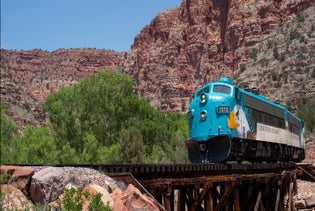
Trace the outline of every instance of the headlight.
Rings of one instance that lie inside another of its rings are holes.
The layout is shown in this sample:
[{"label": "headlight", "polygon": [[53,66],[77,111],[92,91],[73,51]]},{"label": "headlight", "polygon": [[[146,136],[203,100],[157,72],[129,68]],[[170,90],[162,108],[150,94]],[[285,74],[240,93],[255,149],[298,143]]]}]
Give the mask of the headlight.
[{"label": "headlight", "polygon": [[202,111],[200,115],[200,119],[203,120],[205,120],[207,115],[206,112],[207,111]]},{"label": "headlight", "polygon": [[200,99],[201,103],[205,103],[206,101],[206,94],[202,94],[200,97]]}]

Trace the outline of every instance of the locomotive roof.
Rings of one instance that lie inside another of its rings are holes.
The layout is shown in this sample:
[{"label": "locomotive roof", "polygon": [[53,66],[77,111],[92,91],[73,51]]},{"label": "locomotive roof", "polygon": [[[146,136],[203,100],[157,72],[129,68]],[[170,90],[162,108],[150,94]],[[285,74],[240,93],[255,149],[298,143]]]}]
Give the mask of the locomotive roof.
[{"label": "locomotive roof", "polygon": [[219,83],[223,83],[239,88],[239,90],[245,94],[247,94],[247,95],[260,100],[271,105],[287,112],[298,120],[298,121],[303,122],[302,120],[287,109],[287,108],[280,104],[275,102],[273,102],[269,100],[264,96],[257,93],[254,93],[249,90],[248,91],[234,84],[231,78],[220,78],[219,80],[210,82],[199,88],[196,92],[197,93],[205,87],[205,86],[209,86],[211,84]]}]

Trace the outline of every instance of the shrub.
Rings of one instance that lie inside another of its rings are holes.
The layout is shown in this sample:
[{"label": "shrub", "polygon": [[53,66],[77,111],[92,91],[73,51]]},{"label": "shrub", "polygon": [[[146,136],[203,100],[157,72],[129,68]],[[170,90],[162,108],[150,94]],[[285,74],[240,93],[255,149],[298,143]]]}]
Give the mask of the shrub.
[{"label": "shrub", "polygon": [[240,71],[243,72],[246,70],[246,64],[242,63],[240,65]]},{"label": "shrub", "polygon": [[71,189],[65,189],[64,192],[64,196],[62,200],[58,200],[57,202],[59,207],[63,209],[60,210],[71,211],[81,211],[83,207],[84,202],[89,201],[90,201],[90,203],[88,207],[88,210],[95,211],[110,211],[112,210],[110,206],[109,205],[103,206],[100,202],[101,196],[103,196],[99,193],[92,196],[87,192],[83,192],[82,190],[78,190],[74,188],[69,188]]}]

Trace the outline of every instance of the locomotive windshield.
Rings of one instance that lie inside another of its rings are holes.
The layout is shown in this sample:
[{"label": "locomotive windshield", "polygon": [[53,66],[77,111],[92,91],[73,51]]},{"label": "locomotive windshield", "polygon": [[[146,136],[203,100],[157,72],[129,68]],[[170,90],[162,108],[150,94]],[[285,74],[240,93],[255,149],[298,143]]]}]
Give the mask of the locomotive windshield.
[{"label": "locomotive windshield", "polygon": [[209,86],[208,86],[204,88],[198,92],[196,96],[198,97],[203,93],[209,93]]},{"label": "locomotive windshield", "polygon": [[224,85],[214,85],[213,88],[212,92],[217,93],[221,93],[230,95],[231,91],[231,87]]}]

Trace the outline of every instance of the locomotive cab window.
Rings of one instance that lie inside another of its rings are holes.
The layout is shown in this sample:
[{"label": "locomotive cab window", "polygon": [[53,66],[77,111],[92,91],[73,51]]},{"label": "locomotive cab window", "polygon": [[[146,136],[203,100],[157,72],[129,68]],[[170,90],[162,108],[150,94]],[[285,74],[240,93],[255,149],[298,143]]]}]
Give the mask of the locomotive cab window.
[{"label": "locomotive cab window", "polygon": [[231,91],[231,87],[224,85],[214,85],[213,88],[212,92],[215,93],[221,93],[225,94],[230,95]]},{"label": "locomotive cab window", "polygon": [[202,89],[197,93],[196,97],[200,97],[199,96],[204,93],[209,93],[209,86],[206,87]]}]

